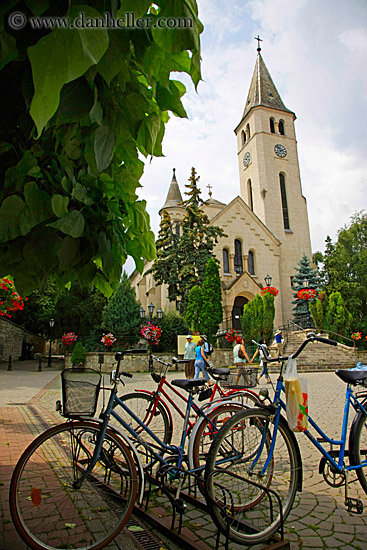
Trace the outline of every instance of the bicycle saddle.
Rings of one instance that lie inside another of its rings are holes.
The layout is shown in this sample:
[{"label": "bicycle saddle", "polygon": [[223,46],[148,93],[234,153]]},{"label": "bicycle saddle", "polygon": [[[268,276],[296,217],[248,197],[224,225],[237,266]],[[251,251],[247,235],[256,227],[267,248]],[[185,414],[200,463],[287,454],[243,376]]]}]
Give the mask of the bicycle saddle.
[{"label": "bicycle saddle", "polygon": [[227,376],[231,373],[230,369],[224,368],[217,368],[209,366],[207,369],[210,375],[211,374],[212,374],[220,376]]},{"label": "bicycle saddle", "polygon": [[202,378],[203,379],[183,379],[173,380],[171,383],[176,386],[187,391],[188,391],[196,387],[205,385],[207,381],[206,380]]},{"label": "bicycle saddle", "polygon": [[367,370],[337,370],[335,374],[345,382],[348,383],[355,385],[358,382],[362,383],[363,385],[367,385]]}]

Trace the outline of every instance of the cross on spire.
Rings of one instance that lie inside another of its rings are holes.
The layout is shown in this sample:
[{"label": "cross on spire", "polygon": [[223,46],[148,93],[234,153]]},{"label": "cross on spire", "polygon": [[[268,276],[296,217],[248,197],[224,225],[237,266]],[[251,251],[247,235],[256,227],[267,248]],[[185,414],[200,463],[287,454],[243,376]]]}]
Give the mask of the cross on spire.
[{"label": "cross on spire", "polygon": [[208,193],[210,198],[212,197],[212,193],[211,191],[212,187],[209,183],[207,186],[207,187],[209,190],[209,192]]},{"label": "cross on spire", "polygon": [[257,37],[254,37],[254,39],[258,41],[258,46],[257,51],[259,52],[261,51],[260,42],[263,41],[259,36],[259,33]]}]

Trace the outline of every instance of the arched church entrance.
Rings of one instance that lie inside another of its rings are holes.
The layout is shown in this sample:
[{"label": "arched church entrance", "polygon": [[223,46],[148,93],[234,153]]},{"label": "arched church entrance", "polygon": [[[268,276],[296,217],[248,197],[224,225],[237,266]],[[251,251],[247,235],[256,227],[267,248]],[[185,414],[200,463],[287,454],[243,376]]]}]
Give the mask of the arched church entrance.
[{"label": "arched church entrance", "polygon": [[248,299],[242,296],[237,296],[234,301],[234,303],[232,311],[232,327],[237,330],[241,330],[241,321],[240,317],[242,316],[243,312],[243,308],[245,304],[249,301]]}]

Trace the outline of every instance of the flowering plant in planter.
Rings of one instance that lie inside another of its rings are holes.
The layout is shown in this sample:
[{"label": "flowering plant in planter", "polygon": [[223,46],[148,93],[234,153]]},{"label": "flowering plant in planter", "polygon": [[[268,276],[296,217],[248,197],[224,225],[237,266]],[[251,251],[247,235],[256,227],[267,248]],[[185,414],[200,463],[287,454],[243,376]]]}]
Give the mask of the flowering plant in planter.
[{"label": "flowering plant in planter", "polygon": [[73,332],[67,332],[69,333],[64,333],[61,338],[63,343],[68,346],[73,345],[77,339],[79,337]]},{"label": "flowering plant in planter", "polygon": [[24,309],[24,301],[23,299],[16,290],[13,281],[7,278],[2,278],[0,281],[0,316],[5,316],[11,318],[11,312]]},{"label": "flowering plant in planter", "polygon": [[301,288],[297,293],[297,298],[299,299],[308,300],[316,298],[317,294],[317,292],[315,289],[309,288]]},{"label": "flowering plant in planter", "polygon": [[235,339],[239,336],[239,332],[235,329],[230,329],[232,330],[228,331],[225,337],[225,338],[227,341],[232,343],[233,342],[237,340]]},{"label": "flowering plant in planter", "polygon": [[153,344],[159,344],[159,341],[161,337],[161,328],[152,324],[149,321],[147,325],[142,325],[141,328],[141,336],[149,342]]},{"label": "flowering plant in planter", "polygon": [[[356,341],[360,340],[362,337],[362,333],[360,332],[356,332],[351,335],[351,338]],[[366,338],[367,340],[367,337]]]},{"label": "flowering plant in planter", "polygon": [[101,341],[107,348],[109,348],[113,345],[116,340],[116,339],[111,332],[107,334],[103,334]]},{"label": "flowering plant in planter", "polygon": [[275,287],[265,286],[261,291],[261,295],[264,296],[264,294],[269,293],[273,295],[275,297],[278,295],[279,291]]}]

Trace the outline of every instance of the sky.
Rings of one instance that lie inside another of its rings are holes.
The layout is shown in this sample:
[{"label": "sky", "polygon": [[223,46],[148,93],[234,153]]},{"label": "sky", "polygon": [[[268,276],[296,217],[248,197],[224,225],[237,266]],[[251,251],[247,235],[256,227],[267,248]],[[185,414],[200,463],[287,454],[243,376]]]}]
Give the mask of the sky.
[{"label": "sky", "polygon": [[172,176],[172,169],[176,167],[176,176],[183,194],[193,165],[200,177],[199,186],[204,200],[208,198],[208,183],[212,186],[212,198],[227,203],[240,194],[235,128],[241,119],[257,55],[256,35],[262,37],[261,54],[284,103],[297,117],[295,124],[303,195],[307,198],[312,251],[324,251],[324,243],[328,234],[335,242],[338,229],[349,223],[352,214],[367,208],[366,188],[367,172],[367,0],[233,0],[226,2],[215,0],[197,0],[204,31],[201,36],[202,60],[202,80],[196,92],[190,80],[179,72],[173,76],[188,86],[183,101],[189,119],[182,119],[172,116],[167,125],[163,145],[164,157],[146,161],[138,197],[146,199],[153,230],[157,236],[160,219],[158,212],[164,203]]}]

